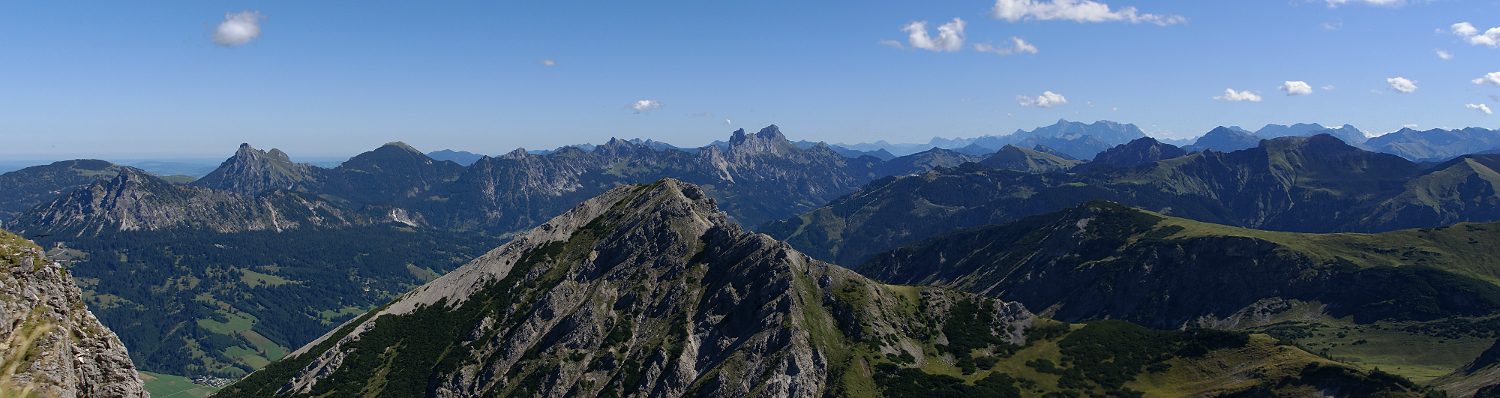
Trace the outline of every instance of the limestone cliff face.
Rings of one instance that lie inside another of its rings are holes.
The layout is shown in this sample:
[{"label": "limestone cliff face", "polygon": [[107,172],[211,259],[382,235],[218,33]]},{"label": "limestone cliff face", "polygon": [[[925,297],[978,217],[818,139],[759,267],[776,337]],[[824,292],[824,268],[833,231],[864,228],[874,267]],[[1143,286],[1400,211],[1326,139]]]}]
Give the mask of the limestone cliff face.
[{"label": "limestone cliff face", "polygon": [[883,286],[842,268],[814,260],[767,236],[743,232],[695,185],[665,179],[655,184],[621,186],[603,193],[460,268],[331,333],[221,392],[226,397],[278,395],[299,396],[346,392],[391,396],[474,397],[482,396],[739,397],[817,397],[868,378],[869,358],[917,352],[914,367],[934,358],[921,356],[921,340],[941,337],[949,308],[960,302],[978,304],[994,317],[989,332],[1018,344],[1031,316],[1024,308],[946,289]]},{"label": "limestone cliff face", "polygon": [[0,388],[15,391],[26,389],[42,397],[149,397],[122,342],[87,310],[78,287],[61,267],[46,260],[40,248],[9,232],[0,230],[0,311],[0,363],[18,365],[13,374],[0,368]]},{"label": "limestone cliff face", "polygon": [[100,181],[36,207],[17,217],[11,228],[24,232],[91,236],[106,232],[193,228],[221,232],[233,232],[318,227],[330,227],[369,224],[368,217],[344,209],[317,198],[285,191],[279,191],[254,197],[209,188],[174,186],[131,169],[122,169],[116,178]]}]

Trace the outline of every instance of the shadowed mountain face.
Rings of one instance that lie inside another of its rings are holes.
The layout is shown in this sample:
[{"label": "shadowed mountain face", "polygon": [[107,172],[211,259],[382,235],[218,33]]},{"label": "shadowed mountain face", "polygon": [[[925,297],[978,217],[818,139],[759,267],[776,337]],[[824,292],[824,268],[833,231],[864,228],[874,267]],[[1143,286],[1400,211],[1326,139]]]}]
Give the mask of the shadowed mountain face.
[{"label": "shadowed mountain face", "polygon": [[1170,159],[1187,156],[1190,151],[1168,144],[1162,143],[1150,137],[1135,140],[1098,153],[1093,159],[1093,164],[1106,164],[1121,167],[1133,167],[1162,160]]},{"label": "shadowed mountain face", "polygon": [[1230,152],[1257,147],[1262,138],[1248,133],[1220,126],[1207,133],[1186,149],[1191,151],[1214,150],[1222,152]]},{"label": "shadowed mountain face", "polygon": [[1085,162],[1060,157],[1049,153],[1019,147],[1012,145],[1007,145],[996,152],[978,162],[979,163],[993,168],[1035,173],[1059,171],[1065,171]]},{"label": "shadowed mountain face", "polygon": [[1461,155],[1482,152],[1500,147],[1500,131],[1474,127],[1449,130],[1435,129],[1420,131],[1408,128],[1369,139],[1366,143],[1376,151],[1394,154],[1417,161],[1440,161]]},{"label": "shadowed mountain face", "polygon": [[1415,227],[1432,227],[1463,221],[1484,222],[1497,220],[1493,178],[1479,156],[1428,171],[1397,156],[1360,151],[1331,136],[1309,137],[1287,137],[1263,141],[1260,147],[1231,153],[1207,152],[1126,168],[1097,164],[1072,174],[1028,174],[973,165],[901,178],[880,179],[862,190],[799,217],[766,224],[758,230],[785,240],[814,257],[843,264],[859,264],[877,252],[893,249],[931,235],[961,228],[1008,222],[1024,216],[1057,210],[1066,204],[1096,199],[1110,200],[1174,216],[1241,227],[1300,232],[1373,232]]}]

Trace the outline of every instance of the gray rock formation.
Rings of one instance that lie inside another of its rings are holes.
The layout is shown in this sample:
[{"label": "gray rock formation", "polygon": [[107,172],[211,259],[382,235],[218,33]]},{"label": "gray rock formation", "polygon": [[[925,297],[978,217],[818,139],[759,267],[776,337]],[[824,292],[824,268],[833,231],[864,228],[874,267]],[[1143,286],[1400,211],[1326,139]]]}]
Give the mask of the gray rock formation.
[{"label": "gray rock formation", "polygon": [[278,149],[273,149],[268,152],[256,150],[247,143],[241,145],[235,154],[224,162],[216,169],[191,185],[233,192],[248,196],[255,196],[263,192],[281,189],[290,190],[297,190],[307,184],[315,184],[320,177],[320,169],[309,164],[292,162],[288,155]]},{"label": "gray rock formation", "polygon": [[669,179],[654,184],[617,187],[591,199],[464,266],[344,326],[220,392],[225,397],[343,393],[448,397],[506,396],[725,397],[815,397],[870,381],[868,371],[874,359],[916,353],[911,367],[936,359],[923,354],[923,344],[947,344],[942,331],[953,305],[979,305],[991,321],[984,329],[1005,341],[1019,344],[1032,316],[1022,307],[951,290],[880,285],[840,267],[816,261],[767,236],[743,232],[697,186]]},{"label": "gray rock formation", "polygon": [[41,397],[149,397],[122,342],[87,310],[81,291],[63,268],[47,260],[39,247],[9,232],[0,231],[0,320],[0,364],[0,389],[10,390],[0,394],[9,397],[13,392],[28,391]]}]

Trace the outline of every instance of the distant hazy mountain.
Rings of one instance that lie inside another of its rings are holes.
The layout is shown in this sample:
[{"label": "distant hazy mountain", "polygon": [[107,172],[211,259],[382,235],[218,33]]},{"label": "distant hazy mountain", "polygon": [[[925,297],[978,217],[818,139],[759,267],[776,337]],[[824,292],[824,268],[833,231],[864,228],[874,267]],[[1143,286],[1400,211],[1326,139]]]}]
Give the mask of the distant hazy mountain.
[{"label": "distant hazy mountain", "polygon": [[891,154],[898,156],[904,156],[934,148],[932,145],[924,144],[891,144],[884,140],[880,140],[873,143],[862,143],[850,144],[840,143],[831,145],[857,151],[867,152],[871,152],[883,150]]},{"label": "distant hazy mountain", "polygon": [[1230,152],[1257,147],[1263,138],[1247,133],[1221,126],[1212,130],[1200,138],[1192,145],[1183,149],[1191,151],[1214,150],[1222,152]]},{"label": "distant hazy mountain", "polygon": [[1070,157],[1077,159],[1091,159],[1098,153],[1111,147],[1115,144],[1101,140],[1091,135],[1072,135],[1056,137],[1050,137],[1034,135],[1015,142],[1015,145],[1022,147],[1032,147],[1043,146],[1066,154]]},{"label": "distant hazy mountain", "polygon": [[1259,137],[1268,139],[1286,136],[1310,136],[1320,134],[1329,134],[1344,141],[1348,144],[1361,149],[1372,150],[1369,146],[1364,145],[1369,138],[1361,131],[1351,125],[1347,124],[1336,128],[1326,127],[1316,123],[1308,124],[1297,123],[1290,126],[1269,124],[1253,133]]},{"label": "distant hazy mountain", "polygon": [[1474,127],[1449,130],[1435,129],[1420,131],[1408,128],[1369,139],[1366,143],[1377,151],[1394,154],[1416,161],[1441,161],[1461,155],[1480,152],[1500,147],[1500,131]]},{"label": "distant hazy mountain", "polygon": [[174,176],[178,175],[196,178],[201,178],[216,169],[216,163],[201,163],[178,161],[141,161],[139,162],[132,162],[127,165],[161,176]]},{"label": "distant hazy mountain", "polygon": [[427,156],[435,160],[444,161],[451,161],[464,166],[468,166],[485,156],[465,151],[456,151],[445,149],[440,151],[428,152]]}]

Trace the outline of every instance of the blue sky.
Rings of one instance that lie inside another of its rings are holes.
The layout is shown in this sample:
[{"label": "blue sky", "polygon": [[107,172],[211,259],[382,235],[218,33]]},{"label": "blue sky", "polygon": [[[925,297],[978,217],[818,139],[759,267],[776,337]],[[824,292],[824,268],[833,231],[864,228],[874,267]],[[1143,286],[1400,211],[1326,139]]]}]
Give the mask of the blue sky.
[{"label": "blue sky", "polygon": [[[1375,134],[1413,125],[1419,128],[1500,126],[1487,109],[1500,108],[1500,86],[1475,83],[1500,70],[1500,52],[1485,31],[1500,26],[1500,1],[1288,0],[1277,1],[981,0],[977,1],[753,2],[260,2],[229,1],[137,2],[3,2],[0,11],[0,159],[226,157],[242,142],[299,156],[349,156],[398,139],[426,152],[446,148],[495,155],[520,147],[539,149],[620,138],[651,138],[681,146],[700,146],[742,127],[751,131],[776,123],[792,140],[925,142],[932,137],[974,137],[1048,125],[1061,118],[1089,122],[1102,119],[1137,124],[1155,137],[1194,137],[1222,124],[1257,128],[1268,123],[1348,123]],[[1311,93],[1293,96],[1279,88],[1289,81],[1305,82]],[[1226,90],[1251,93],[1260,100],[1227,100]],[[1415,91],[1400,93],[1390,79],[1414,81]],[[978,43],[1005,53],[979,52]],[[228,20],[228,36],[214,36]],[[1467,21],[1475,30],[1453,28]]]}]

